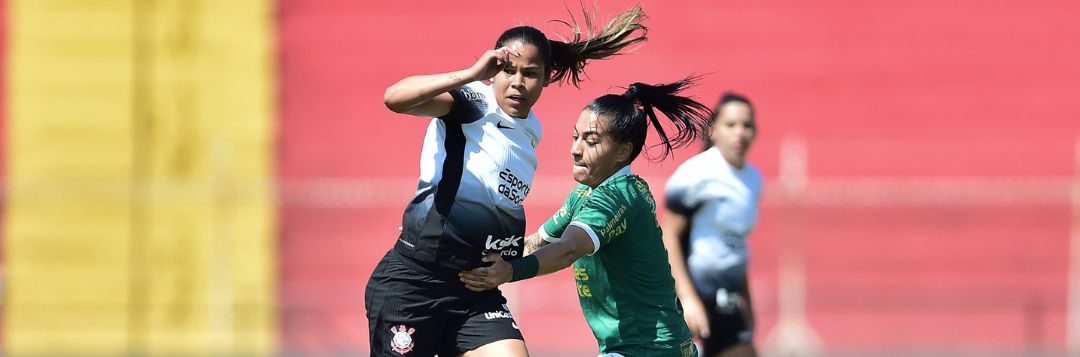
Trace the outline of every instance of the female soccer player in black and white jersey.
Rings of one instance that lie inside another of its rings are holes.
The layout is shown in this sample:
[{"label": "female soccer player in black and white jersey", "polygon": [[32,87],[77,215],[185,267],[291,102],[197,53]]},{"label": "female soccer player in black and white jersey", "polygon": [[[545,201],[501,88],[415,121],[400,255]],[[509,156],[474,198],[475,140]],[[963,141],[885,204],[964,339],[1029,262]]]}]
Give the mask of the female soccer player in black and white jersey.
[{"label": "female soccer player in black and white jersey", "polygon": [[506,30],[495,43],[494,49],[485,51],[475,63],[460,71],[407,77],[386,89],[384,102],[393,112],[435,118],[429,122],[421,156],[421,171],[417,191],[405,210],[400,237],[375,269],[367,285],[365,296],[372,356],[528,356],[523,339],[500,291],[472,292],[459,281],[456,273],[485,265],[482,261],[486,253],[498,253],[508,261],[522,257],[525,217],[522,202],[530,191],[537,162],[534,150],[541,138],[541,125],[532,109],[548,84],[566,82],[578,85],[587,60],[600,59],[615,55],[628,46],[645,41],[647,29],[641,23],[645,16],[639,6],[618,15],[597,31],[576,29],[570,42],[549,40],[541,31],[527,25]]},{"label": "female soccer player in black and white jersey", "polygon": [[747,97],[727,92],[714,110],[708,146],[705,151],[689,159],[679,167],[668,181],[663,225],[664,239],[676,284],[676,290],[684,309],[684,317],[692,333],[701,341],[705,356],[742,357],[757,356],[752,341],[754,318],[747,276],[749,253],[746,240],[757,220],[759,199],[762,185],[762,176],[756,167],[747,161],[746,155],[758,133],[753,108]]}]

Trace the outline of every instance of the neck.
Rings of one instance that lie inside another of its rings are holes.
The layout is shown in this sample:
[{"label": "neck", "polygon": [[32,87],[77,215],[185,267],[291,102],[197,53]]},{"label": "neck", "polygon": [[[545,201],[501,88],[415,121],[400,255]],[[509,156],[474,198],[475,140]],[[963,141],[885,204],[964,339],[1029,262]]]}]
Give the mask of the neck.
[{"label": "neck", "polygon": [[745,162],[745,157],[731,157],[730,158],[728,154],[724,154],[722,150],[721,152],[723,157],[725,161],[735,168],[740,170],[744,168]]},{"label": "neck", "polygon": [[609,173],[602,178],[591,184],[585,184],[591,188],[595,188],[597,187],[611,178],[621,170],[630,164],[622,165],[616,167]]}]

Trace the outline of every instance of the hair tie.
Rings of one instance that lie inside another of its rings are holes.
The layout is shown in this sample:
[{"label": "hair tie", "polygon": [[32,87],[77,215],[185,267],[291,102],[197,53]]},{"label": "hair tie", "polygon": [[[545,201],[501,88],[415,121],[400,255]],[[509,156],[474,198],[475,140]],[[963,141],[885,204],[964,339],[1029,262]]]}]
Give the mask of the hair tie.
[{"label": "hair tie", "polygon": [[630,102],[635,105],[640,107],[644,106],[641,100],[640,95],[641,84],[639,82],[635,82],[629,86],[623,96],[625,98]]}]

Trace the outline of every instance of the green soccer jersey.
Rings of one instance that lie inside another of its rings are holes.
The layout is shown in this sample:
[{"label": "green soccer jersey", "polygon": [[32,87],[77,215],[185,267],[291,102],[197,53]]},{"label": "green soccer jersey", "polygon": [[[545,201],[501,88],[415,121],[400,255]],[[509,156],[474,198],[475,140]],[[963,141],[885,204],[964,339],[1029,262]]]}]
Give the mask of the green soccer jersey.
[{"label": "green soccer jersey", "polygon": [[557,240],[569,226],[577,226],[588,232],[594,243],[594,252],[575,261],[573,267],[580,304],[585,317],[598,342],[601,353],[619,353],[627,357],[650,356],[696,356],[696,351],[675,293],[674,282],[655,212],[655,203],[647,184],[641,177],[628,173],[630,168],[626,167],[594,189],[581,184],[573,190],[561,208],[542,226],[540,233],[547,241]]}]

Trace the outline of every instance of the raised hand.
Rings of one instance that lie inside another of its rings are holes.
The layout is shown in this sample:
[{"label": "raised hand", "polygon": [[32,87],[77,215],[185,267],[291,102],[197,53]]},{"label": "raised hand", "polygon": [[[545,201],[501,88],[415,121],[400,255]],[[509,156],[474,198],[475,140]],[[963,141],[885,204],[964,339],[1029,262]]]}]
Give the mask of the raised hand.
[{"label": "raised hand", "polygon": [[511,56],[520,57],[520,53],[515,50],[508,47],[502,47],[497,49],[485,51],[480,57],[474,65],[469,68],[469,71],[473,73],[472,79],[477,80],[490,80],[500,71],[511,64],[510,60]]}]

